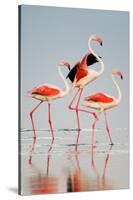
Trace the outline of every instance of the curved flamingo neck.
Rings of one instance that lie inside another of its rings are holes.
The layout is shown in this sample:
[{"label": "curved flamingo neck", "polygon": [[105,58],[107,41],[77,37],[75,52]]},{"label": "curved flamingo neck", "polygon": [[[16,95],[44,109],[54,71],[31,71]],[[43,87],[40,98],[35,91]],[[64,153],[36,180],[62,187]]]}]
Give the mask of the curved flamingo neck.
[{"label": "curved flamingo neck", "polygon": [[98,72],[97,70],[99,77],[102,73],[103,75],[104,69],[104,64],[102,60],[102,59],[99,58],[99,57],[94,51],[91,46],[91,42],[92,40],[90,37],[88,41],[88,46],[90,51],[97,59],[100,63],[101,64],[101,68]]},{"label": "curved flamingo neck", "polygon": [[70,91],[70,87],[69,87],[68,83],[62,73],[60,68],[61,68],[59,65],[58,70],[59,74],[65,85],[65,87],[63,91],[62,89],[63,95],[61,96],[66,96],[69,92]]},{"label": "curved flamingo neck", "polygon": [[120,102],[122,97],[122,94],[120,88],[117,83],[115,79],[113,73],[112,75],[112,80],[116,88],[118,93],[118,97],[117,98],[118,102]]}]

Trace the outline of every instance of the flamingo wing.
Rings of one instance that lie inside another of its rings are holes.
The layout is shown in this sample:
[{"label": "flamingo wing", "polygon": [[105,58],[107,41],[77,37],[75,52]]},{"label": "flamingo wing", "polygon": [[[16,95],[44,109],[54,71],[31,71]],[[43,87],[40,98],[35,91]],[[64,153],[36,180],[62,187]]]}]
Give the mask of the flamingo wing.
[{"label": "flamingo wing", "polygon": [[94,64],[99,61],[97,59],[93,54],[89,52],[82,58],[81,63],[83,65],[89,66]]},{"label": "flamingo wing", "polygon": [[105,103],[111,103],[114,99],[111,97],[103,93],[96,93],[96,94],[86,97],[85,100],[90,101],[98,102]]},{"label": "flamingo wing", "polygon": [[66,78],[69,78],[71,81],[72,83],[74,80],[75,76],[77,72],[78,67],[80,66],[80,62],[77,62],[73,68],[71,69]]},{"label": "flamingo wing", "polygon": [[32,90],[32,94],[37,94],[45,96],[54,96],[60,93],[60,90],[57,88],[52,87],[47,85],[42,85]]},{"label": "flamingo wing", "polygon": [[[66,78],[68,78],[72,81],[70,82],[74,82],[75,77],[77,72],[78,67],[82,65],[85,66],[83,65],[89,66],[94,64],[99,61],[97,59],[93,54],[89,52],[86,54],[85,55],[82,59],[81,62],[77,62],[72,69],[71,69]],[[101,58],[100,55],[99,57]]]},{"label": "flamingo wing", "polygon": [[78,69],[76,75],[76,82],[77,82],[81,79],[88,75],[89,72],[88,71],[86,68],[82,68],[82,67]]}]

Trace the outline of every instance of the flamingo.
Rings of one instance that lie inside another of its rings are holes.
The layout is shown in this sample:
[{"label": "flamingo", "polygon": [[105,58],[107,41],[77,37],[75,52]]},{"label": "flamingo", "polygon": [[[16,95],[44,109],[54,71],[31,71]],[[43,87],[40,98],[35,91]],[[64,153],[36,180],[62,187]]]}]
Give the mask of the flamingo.
[{"label": "flamingo", "polygon": [[[79,64],[81,63],[81,65],[86,65],[87,67],[92,65],[98,62],[97,58],[91,53],[89,52],[87,53],[86,53],[84,57],[83,57],[81,61],[78,61],[70,71],[67,76],[66,78],[69,78],[72,83],[74,82],[75,76],[77,72]],[[100,55],[99,57],[101,58]]]},{"label": "flamingo", "polygon": [[[98,36],[94,34],[90,36],[88,42],[88,46],[91,53],[87,54],[86,55],[82,60],[81,62],[78,62],[72,72],[70,71],[67,77],[69,77],[72,82],[73,89],[74,88],[78,88],[78,90],[70,103],[71,104],[67,107],[71,110],[75,110],[76,112],[77,119],[78,125],[78,130],[80,130],[80,123],[79,118],[78,111],[84,112],[92,114],[96,119],[97,117],[94,112],[86,111],[88,110],[79,109],[79,104],[83,90],[83,89],[85,86],[93,81],[103,74],[104,70],[104,64],[102,60],[93,50],[91,46],[91,41],[95,41],[102,46],[102,42],[103,44],[101,37]],[[96,62],[100,62],[101,66],[100,70],[98,71],[91,69],[88,68],[89,61],[90,59],[90,64],[94,64]],[[72,105],[77,96],[78,96],[78,100],[75,108]],[[78,131],[77,142],[78,143],[80,131],[79,133]],[[79,94],[79,97],[78,95]]]},{"label": "flamingo", "polygon": [[47,101],[48,103],[48,119],[52,135],[52,145],[54,141],[54,132],[51,119],[51,100],[54,100],[58,98],[62,98],[66,96],[69,93],[70,89],[69,85],[68,84],[61,71],[61,67],[65,66],[66,67],[70,70],[70,66],[68,62],[64,61],[62,61],[59,63],[58,70],[59,74],[65,85],[65,88],[63,89],[61,89],[53,85],[45,83],[38,86],[34,88],[29,92],[28,91],[29,96],[36,99],[40,101],[37,105],[30,113],[30,117],[34,133],[34,140],[36,140],[36,133],[33,118],[33,114],[44,101]]},{"label": "flamingo", "polygon": [[112,80],[116,88],[118,93],[118,97],[111,96],[107,94],[99,92],[85,98],[84,101],[83,105],[90,108],[94,109],[99,110],[99,113],[95,115],[97,115],[97,117],[94,122],[92,126],[92,146],[94,146],[94,130],[99,117],[102,112],[104,113],[106,128],[106,130],[108,134],[110,142],[110,145],[113,145],[113,143],[110,132],[109,128],[106,114],[106,110],[110,109],[119,105],[121,101],[122,95],[120,88],[117,83],[114,77],[116,75],[120,76],[121,79],[123,79],[123,76],[121,72],[116,69],[113,69],[112,72]]}]

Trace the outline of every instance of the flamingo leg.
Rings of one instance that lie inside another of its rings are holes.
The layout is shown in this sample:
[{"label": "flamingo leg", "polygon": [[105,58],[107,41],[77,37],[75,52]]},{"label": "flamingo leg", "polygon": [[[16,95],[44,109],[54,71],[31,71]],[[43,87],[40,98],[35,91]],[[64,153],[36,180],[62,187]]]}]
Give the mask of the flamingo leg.
[{"label": "flamingo leg", "polygon": [[[80,91],[80,88],[79,88],[74,97],[70,103],[71,104],[67,107],[71,110],[75,110],[76,112],[77,119],[78,125],[78,130],[77,143],[78,145],[78,140],[80,133],[80,125],[79,116],[76,108],[72,107],[72,105],[75,99]],[[76,146],[76,151],[77,149],[77,144]],[[78,101],[81,99],[77,98],[80,99]]]},{"label": "flamingo leg", "polygon": [[30,117],[32,124],[34,135],[34,140],[36,140],[36,134],[35,127],[33,119],[33,115],[34,111],[45,101],[41,101],[30,113]]},{"label": "flamingo leg", "polygon": [[32,147],[30,153],[28,162],[30,166],[32,164],[32,160],[33,154],[35,148],[36,142],[36,138],[34,138]]},{"label": "flamingo leg", "polygon": [[105,178],[106,174],[106,171],[109,160],[111,149],[112,151],[112,146],[110,146],[110,148],[105,159],[104,167],[102,177],[102,181],[103,187],[105,185],[105,181],[106,177]]},{"label": "flamingo leg", "polygon": [[[76,107],[75,111],[76,109],[76,113],[78,125],[78,131],[77,140],[76,144],[78,144],[79,140],[80,132],[80,123],[78,111],[79,111],[78,108],[80,100],[83,90],[83,88],[81,88],[80,91],[77,103]],[[76,146],[77,146],[78,145],[76,145]]]},{"label": "flamingo leg", "polygon": [[98,114],[96,119],[94,121],[92,125],[92,147],[94,147],[94,133],[96,124],[99,119],[99,117],[101,113],[100,111],[99,114]]},{"label": "flamingo leg", "polygon": [[47,162],[47,169],[46,174],[48,177],[49,173],[49,167],[50,159],[50,155],[48,153]]},{"label": "flamingo leg", "polygon": [[100,176],[98,171],[96,167],[95,159],[94,150],[94,146],[92,146],[91,149],[91,165],[95,174],[96,174],[97,180],[98,185],[100,181]]},{"label": "flamingo leg", "polygon": [[72,107],[72,105],[80,90],[80,88],[79,88],[74,97],[70,103],[71,104],[67,107],[71,110],[75,110],[76,109]]},{"label": "flamingo leg", "polygon": [[113,144],[110,132],[107,119],[106,111],[104,111],[105,120],[106,128],[109,138],[110,142],[110,145],[114,145]]},{"label": "flamingo leg", "polygon": [[[50,109],[51,106],[49,102],[48,103],[48,119],[51,131],[52,135],[52,143],[50,144],[53,144],[54,140],[54,130],[53,130],[51,118]],[[50,149],[51,149],[51,148],[50,147]]]},{"label": "flamingo leg", "polygon": [[67,107],[71,110],[75,110],[78,109],[78,111],[87,113],[92,114],[96,119],[97,117],[97,116],[95,112],[92,112],[87,110],[81,109],[76,107],[76,108],[72,106],[73,103],[78,94],[81,89],[79,88],[77,92],[74,97],[70,103],[69,107]]}]

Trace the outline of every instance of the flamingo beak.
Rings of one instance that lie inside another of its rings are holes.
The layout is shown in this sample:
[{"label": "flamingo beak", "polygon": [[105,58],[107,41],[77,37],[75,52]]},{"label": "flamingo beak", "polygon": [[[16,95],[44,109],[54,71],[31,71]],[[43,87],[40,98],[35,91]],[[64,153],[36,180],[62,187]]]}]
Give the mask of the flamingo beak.
[{"label": "flamingo beak", "polygon": [[121,72],[117,72],[117,75],[119,75],[121,79],[122,80],[123,80],[123,76]]},{"label": "flamingo beak", "polygon": [[103,46],[103,42],[101,40],[100,45]]},{"label": "flamingo beak", "polygon": [[123,80],[123,76],[121,74],[121,80]]}]

